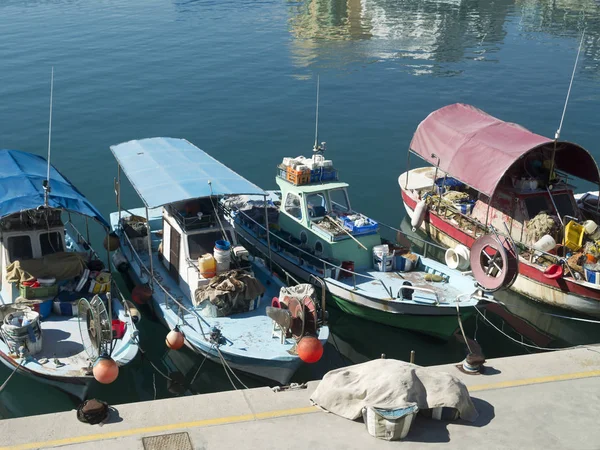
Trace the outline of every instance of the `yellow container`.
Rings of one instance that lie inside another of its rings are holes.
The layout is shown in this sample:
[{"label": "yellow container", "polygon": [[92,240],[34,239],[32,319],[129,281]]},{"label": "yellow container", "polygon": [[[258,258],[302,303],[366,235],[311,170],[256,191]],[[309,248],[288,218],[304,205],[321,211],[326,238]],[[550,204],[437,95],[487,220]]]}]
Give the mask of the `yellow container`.
[{"label": "yellow container", "polygon": [[216,261],[212,254],[208,253],[201,256],[198,261],[199,266],[199,270],[201,274],[204,278],[213,278],[216,274]]},{"label": "yellow container", "polygon": [[573,251],[577,251],[582,248],[584,238],[585,228],[581,225],[572,220],[565,226],[564,235],[564,243],[567,247]]}]

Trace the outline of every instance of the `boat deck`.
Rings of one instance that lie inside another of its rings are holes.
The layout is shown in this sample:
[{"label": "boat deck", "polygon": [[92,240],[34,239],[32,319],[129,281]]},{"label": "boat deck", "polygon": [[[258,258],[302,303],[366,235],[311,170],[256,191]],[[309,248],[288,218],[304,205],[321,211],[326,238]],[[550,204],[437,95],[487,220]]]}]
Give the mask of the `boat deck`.
[{"label": "boat deck", "polygon": [[[283,283],[273,279],[262,261],[257,259],[252,266],[255,276],[266,289],[254,310],[223,317],[207,317],[202,314],[202,307],[196,307],[173,278],[158,257],[159,236],[155,231],[163,228],[159,225],[160,210],[149,210],[150,225],[155,228],[152,233],[152,252],[154,277],[166,291],[185,307],[187,311],[178,307],[159,286],[155,288],[154,299],[166,322],[173,328],[178,323],[187,340],[204,351],[216,352],[210,338],[211,331],[215,327],[219,329],[224,339],[223,344],[219,347],[221,351],[238,357],[285,361],[297,360],[297,356],[289,352],[295,345],[294,338],[285,338],[282,344],[279,331],[274,333],[273,320],[266,315],[266,307],[271,305],[272,297],[278,297]],[[138,253],[141,263],[149,267],[149,256],[147,251]],[[326,342],[328,335],[328,327],[322,327],[319,331],[319,339]],[[129,249],[121,249],[130,262],[135,260]],[[111,223],[114,228],[118,220],[116,213],[111,213]],[[139,209],[131,209],[133,214],[146,215]],[[140,274],[139,265],[135,265],[136,274]]]}]

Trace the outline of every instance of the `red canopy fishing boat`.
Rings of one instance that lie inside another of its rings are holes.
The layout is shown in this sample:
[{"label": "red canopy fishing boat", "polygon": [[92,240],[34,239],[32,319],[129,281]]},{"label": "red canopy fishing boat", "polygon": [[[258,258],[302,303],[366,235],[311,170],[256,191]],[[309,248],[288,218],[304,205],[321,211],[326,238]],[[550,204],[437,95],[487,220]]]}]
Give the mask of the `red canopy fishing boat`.
[{"label": "red canopy fishing boat", "polygon": [[[600,230],[590,217],[598,217],[598,200],[594,206],[575,201],[573,177],[598,184],[600,180],[597,164],[589,152],[577,144],[555,140],[533,133],[519,125],[502,121],[470,105],[453,104],[434,111],[420,123],[411,142],[408,155],[415,154],[433,166],[413,169],[400,175],[399,180],[403,201],[413,227],[423,229],[433,239],[451,248],[446,254],[448,263],[457,265],[469,260],[468,251],[479,237],[489,233],[496,233],[514,241],[519,253],[519,274],[511,288],[532,299],[594,316],[600,316],[600,265],[595,264],[600,255]],[[482,267],[471,267],[475,272]]]}]

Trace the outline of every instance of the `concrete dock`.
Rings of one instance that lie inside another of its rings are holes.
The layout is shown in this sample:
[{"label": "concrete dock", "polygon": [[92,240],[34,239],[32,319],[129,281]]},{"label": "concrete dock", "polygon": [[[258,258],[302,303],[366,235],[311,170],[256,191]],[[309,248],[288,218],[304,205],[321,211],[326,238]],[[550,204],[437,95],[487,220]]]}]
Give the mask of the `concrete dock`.
[{"label": "concrete dock", "polygon": [[223,448],[298,449],[314,448],[341,449],[386,448],[409,445],[410,449],[429,448],[442,445],[446,448],[501,448],[546,449],[561,448],[600,449],[600,347],[594,346],[563,351],[488,360],[485,374],[465,375],[453,365],[437,366],[428,369],[449,372],[461,379],[467,386],[481,417],[474,423],[438,421],[417,416],[406,439],[399,442],[387,442],[371,437],[362,422],[353,422],[322,411],[310,405],[309,398],[319,382],[310,382],[307,389],[274,393],[270,388],[234,391],[122,405],[116,405],[110,421],[102,426],[82,424],[77,420],[75,411],[0,421],[0,450],[50,448],[91,449],[219,449]]}]

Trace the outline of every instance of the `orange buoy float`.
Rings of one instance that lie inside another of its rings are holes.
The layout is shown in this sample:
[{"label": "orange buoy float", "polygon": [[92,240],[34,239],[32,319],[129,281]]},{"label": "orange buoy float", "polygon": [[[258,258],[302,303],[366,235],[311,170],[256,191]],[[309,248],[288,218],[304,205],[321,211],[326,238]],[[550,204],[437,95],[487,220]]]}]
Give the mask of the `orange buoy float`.
[{"label": "orange buoy float", "polygon": [[303,362],[310,363],[314,363],[320,360],[323,354],[324,349],[322,344],[316,337],[312,336],[303,336],[297,344],[297,351],[298,355]]},{"label": "orange buoy float", "polygon": [[184,334],[180,331],[177,326],[167,334],[165,341],[166,345],[171,349],[175,350],[179,350],[184,344],[185,338]]},{"label": "orange buoy float", "polygon": [[103,355],[98,358],[94,364],[93,369],[93,374],[95,379],[100,383],[105,384],[109,384],[115,381],[118,376],[119,372],[119,368],[117,364],[114,360],[107,356]]},{"label": "orange buoy float", "polygon": [[152,290],[148,286],[144,285],[138,285],[133,288],[131,296],[133,301],[137,304],[140,305],[146,304],[152,297]]}]

